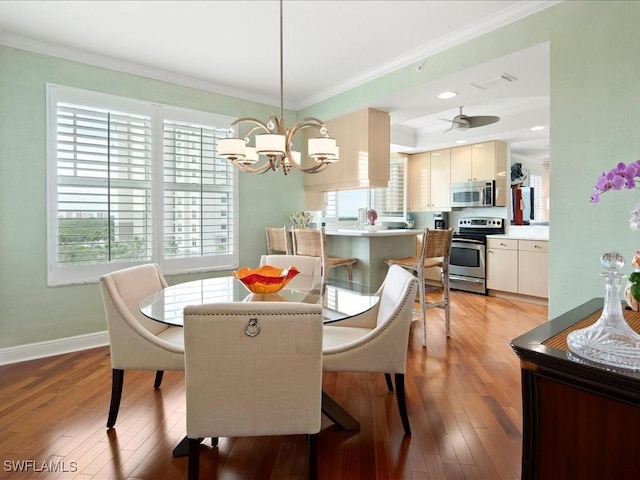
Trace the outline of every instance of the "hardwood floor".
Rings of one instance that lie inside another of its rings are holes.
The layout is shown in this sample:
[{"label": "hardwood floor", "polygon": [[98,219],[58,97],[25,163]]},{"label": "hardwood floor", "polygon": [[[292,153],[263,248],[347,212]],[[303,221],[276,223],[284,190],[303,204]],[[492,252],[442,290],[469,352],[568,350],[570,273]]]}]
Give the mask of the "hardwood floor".
[{"label": "hardwood floor", "polygon": [[[325,374],[324,389],[362,423],[360,432],[344,433],[325,418],[319,438],[319,476],[320,480],[461,479],[519,479],[522,437],[519,360],[510,348],[510,340],[547,320],[547,307],[452,291],[452,338],[445,339],[443,310],[431,309],[428,313],[428,348],[423,350],[421,324],[413,321],[406,379],[407,398],[412,435],[405,438],[393,394],[387,393],[383,374]],[[154,372],[126,371],[123,398],[115,429],[106,430],[111,381],[108,347],[97,349],[0,367],[0,457],[3,463],[0,478],[154,479],[187,479],[187,458],[172,458],[172,450],[185,434],[185,411],[183,373],[166,371],[161,389],[153,391]],[[217,450],[205,443],[201,448],[201,478],[236,479],[303,479],[306,472],[306,442],[303,436],[222,439]]]}]

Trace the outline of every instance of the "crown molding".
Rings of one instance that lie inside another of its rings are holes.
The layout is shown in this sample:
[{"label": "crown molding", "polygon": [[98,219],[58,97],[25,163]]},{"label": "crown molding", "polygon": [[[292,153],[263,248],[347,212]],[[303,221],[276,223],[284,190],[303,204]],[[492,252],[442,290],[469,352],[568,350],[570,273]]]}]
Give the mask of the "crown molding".
[{"label": "crown molding", "polygon": [[146,66],[86,52],[47,42],[40,41],[16,35],[0,32],[0,44],[14,48],[103,68],[171,83],[219,94],[233,97],[268,105],[277,105],[279,100],[270,97],[232,88],[193,77],[168,72],[164,70],[151,68]]},{"label": "crown molding", "polygon": [[457,30],[446,36],[410,51],[388,63],[379,65],[375,68],[348,80],[318,92],[295,105],[295,109],[300,110],[376,79],[385,75],[439,53],[492,31],[562,2],[564,0],[537,0],[533,1],[521,1],[514,5],[503,10],[498,14],[477,23],[471,27]]},{"label": "crown molding", "polygon": [[[412,50],[393,60],[352,78],[316,93],[298,102],[285,105],[287,109],[298,111],[402,68],[417,62],[496,29],[504,26],[562,2],[564,0],[524,0],[469,28],[459,29],[444,37]],[[10,34],[0,31],[0,44],[15,48],[135,75],[255,102],[267,105],[277,105],[280,99],[247,91],[239,90],[193,77],[173,73],[166,71],[65,47],[59,45]]]}]

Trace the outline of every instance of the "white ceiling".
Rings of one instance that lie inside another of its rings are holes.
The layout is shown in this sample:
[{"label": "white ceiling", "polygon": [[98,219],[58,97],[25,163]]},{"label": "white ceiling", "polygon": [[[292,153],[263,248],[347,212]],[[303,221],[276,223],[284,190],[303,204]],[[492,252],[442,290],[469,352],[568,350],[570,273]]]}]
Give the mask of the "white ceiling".
[{"label": "white ceiling", "polygon": [[[0,43],[262,102],[279,105],[279,3],[275,1],[0,1]],[[298,110],[407,65],[418,66],[431,55],[557,3],[553,1],[427,1],[285,0],[283,13],[284,43],[284,107]],[[456,140],[466,139],[470,143],[497,138],[511,143],[513,155],[544,162],[549,159],[549,62],[547,45],[541,45],[365,105],[389,111],[392,123],[392,139],[399,151],[418,151],[454,146]],[[502,119],[494,125],[442,134],[451,125],[440,118],[454,118],[462,104],[466,115],[498,115]],[[505,72],[518,79],[483,91],[470,84],[500,76]],[[438,100],[435,95],[445,90],[457,91],[459,96],[451,100]],[[544,125],[548,128],[538,133],[529,131],[534,125]]]}]

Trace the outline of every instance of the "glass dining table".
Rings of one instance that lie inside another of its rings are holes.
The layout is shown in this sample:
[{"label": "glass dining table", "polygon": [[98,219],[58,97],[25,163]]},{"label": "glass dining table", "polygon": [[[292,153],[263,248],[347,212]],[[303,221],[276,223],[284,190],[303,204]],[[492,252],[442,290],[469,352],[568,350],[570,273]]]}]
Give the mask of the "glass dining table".
[{"label": "glass dining table", "polygon": [[232,276],[202,279],[173,285],[147,296],[140,303],[140,311],[150,319],[174,326],[183,326],[183,310],[186,305],[225,302],[281,301],[322,304],[324,322],[329,323],[359,315],[373,308],[378,303],[378,296],[370,292],[368,287],[354,282],[332,279],[324,283],[319,278],[303,275],[297,275],[279,292],[272,294],[253,294],[237,279]]},{"label": "glass dining table", "polygon": [[[369,291],[368,287],[354,282],[332,279],[325,282],[303,275],[298,275],[289,282],[286,287],[274,294],[263,295],[250,293],[239,280],[231,276],[227,276],[190,281],[169,286],[142,299],[139,306],[142,313],[150,319],[174,326],[183,326],[183,311],[185,306],[221,302],[244,302],[279,301],[321,304],[323,308],[324,323],[329,323],[359,315],[375,307],[379,300],[377,295]],[[323,391],[322,396],[322,412],[334,423],[343,430],[354,431],[360,428],[359,422]],[[185,437],[173,451],[173,456],[184,456],[188,454],[188,441]]]}]

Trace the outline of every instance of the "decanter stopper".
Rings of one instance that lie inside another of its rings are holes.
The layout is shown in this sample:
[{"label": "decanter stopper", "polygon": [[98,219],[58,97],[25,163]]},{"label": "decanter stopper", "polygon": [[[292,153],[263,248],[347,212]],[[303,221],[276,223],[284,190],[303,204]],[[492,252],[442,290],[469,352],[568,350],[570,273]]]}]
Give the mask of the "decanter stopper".
[{"label": "decanter stopper", "polygon": [[600,263],[611,272],[616,273],[620,270],[625,266],[625,261],[623,256],[617,252],[613,251],[611,252],[606,252],[601,256]]}]

